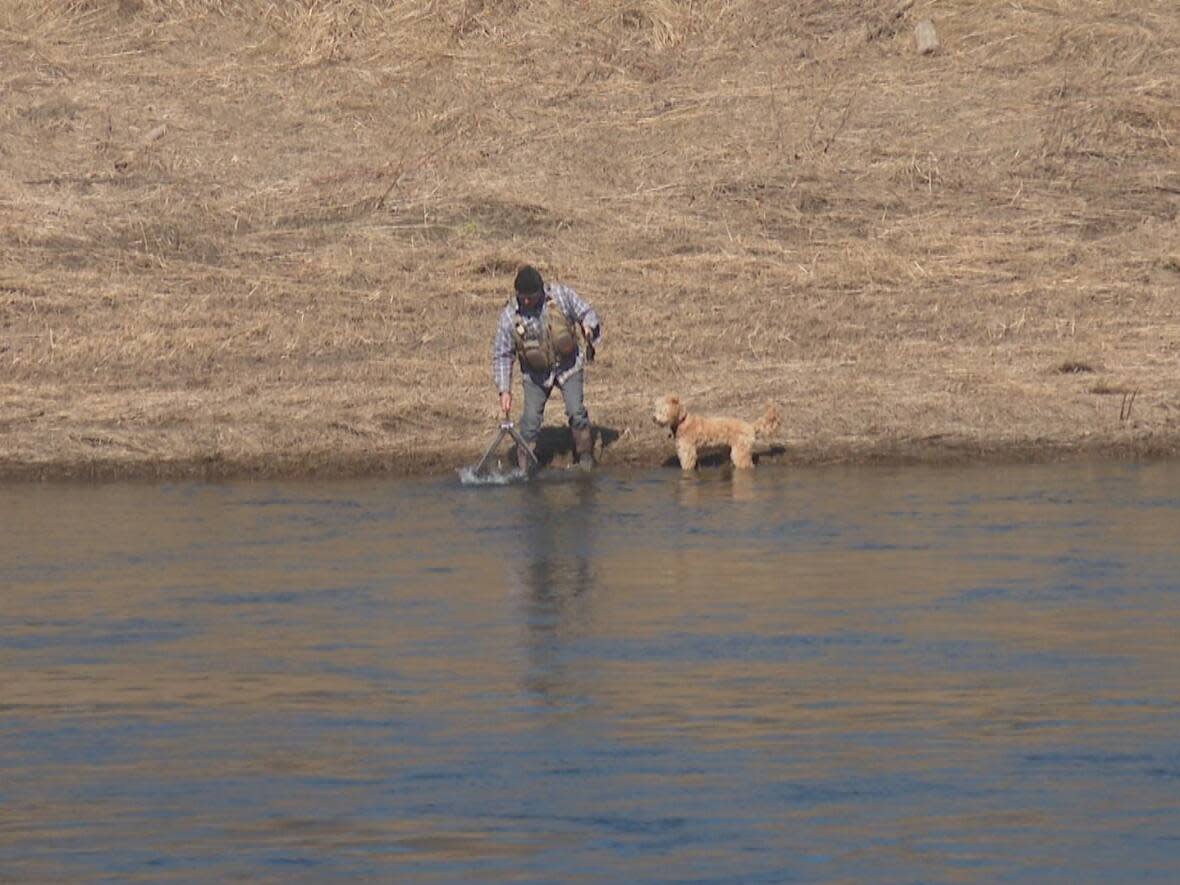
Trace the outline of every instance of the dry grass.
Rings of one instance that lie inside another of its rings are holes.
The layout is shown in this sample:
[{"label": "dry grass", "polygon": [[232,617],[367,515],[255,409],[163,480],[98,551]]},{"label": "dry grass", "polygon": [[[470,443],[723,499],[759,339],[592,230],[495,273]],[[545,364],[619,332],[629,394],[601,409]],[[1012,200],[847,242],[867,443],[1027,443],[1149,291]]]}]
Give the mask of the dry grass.
[{"label": "dry grass", "polygon": [[[496,407],[487,364],[492,330],[517,262],[530,261],[575,286],[604,313],[608,341],[588,387],[593,418],[622,434],[606,457],[657,464],[672,453],[646,416],[652,394],[675,387],[707,411],[740,413],[770,398],[784,405],[785,460],[1054,456],[1075,451],[1175,454],[1180,448],[1180,17],[1170,1],[1044,0],[1036,4],[801,2],[786,7],[747,0],[386,0],[122,0],[0,3],[0,237],[0,468],[14,476],[444,469],[474,457],[490,436]],[[934,20],[944,47],[933,57],[914,54],[913,25],[924,16]]]}]

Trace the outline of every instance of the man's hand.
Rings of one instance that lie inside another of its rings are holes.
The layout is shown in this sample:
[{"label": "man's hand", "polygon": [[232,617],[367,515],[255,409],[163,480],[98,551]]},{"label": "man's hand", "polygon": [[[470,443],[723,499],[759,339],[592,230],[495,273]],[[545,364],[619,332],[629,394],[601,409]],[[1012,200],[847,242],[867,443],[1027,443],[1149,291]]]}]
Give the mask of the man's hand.
[{"label": "man's hand", "polygon": [[512,396],[511,392],[506,391],[501,393],[500,394],[500,407],[503,414],[506,418],[510,414],[512,402]]},{"label": "man's hand", "polygon": [[587,324],[581,324],[585,342],[585,351],[587,362],[593,362],[596,355],[596,346],[595,341],[599,330],[595,327],[592,327]]}]

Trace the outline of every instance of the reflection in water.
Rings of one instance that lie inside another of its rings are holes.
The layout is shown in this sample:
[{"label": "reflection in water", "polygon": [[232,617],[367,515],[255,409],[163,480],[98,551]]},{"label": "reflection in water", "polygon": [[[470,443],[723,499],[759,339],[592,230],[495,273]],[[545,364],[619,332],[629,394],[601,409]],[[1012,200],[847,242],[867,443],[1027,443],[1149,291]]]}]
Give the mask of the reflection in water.
[{"label": "reflection in water", "polygon": [[0,487],[0,879],[15,881],[173,880],[550,881],[1174,881],[1180,858],[1180,642],[1180,464],[1008,468],[795,470],[604,472],[591,477],[553,472],[526,486],[470,488],[444,482]]},{"label": "reflection in water", "polygon": [[570,481],[533,482],[523,488],[519,520],[520,551],[511,564],[524,595],[524,622],[527,633],[526,645],[529,661],[525,684],[529,690],[550,701],[556,701],[566,684],[565,661],[563,643],[576,636],[589,616],[594,578],[595,525],[599,518],[595,508],[597,486],[592,477],[578,474]]},{"label": "reflection in water", "polygon": [[755,500],[758,488],[755,470],[747,469],[738,470],[730,467],[723,467],[716,471],[685,473],[680,473],[677,488],[678,501],[685,507],[697,508],[719,498],[726,498],[736,502],[749,502]]}]

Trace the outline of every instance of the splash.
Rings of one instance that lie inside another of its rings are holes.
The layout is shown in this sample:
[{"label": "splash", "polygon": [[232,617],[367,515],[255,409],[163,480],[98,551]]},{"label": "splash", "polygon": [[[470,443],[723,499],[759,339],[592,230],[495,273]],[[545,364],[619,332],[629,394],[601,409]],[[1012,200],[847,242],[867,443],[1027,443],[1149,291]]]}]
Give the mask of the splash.
[{"label": "splash", "polygon": [[476,473],[473,467],[468,466],[460,469],[458,472],[461,484],[477,486],[484,485],[502,486],[520,482],[528,482],[528,473],[518,468],[505,473],[501,472]]}]

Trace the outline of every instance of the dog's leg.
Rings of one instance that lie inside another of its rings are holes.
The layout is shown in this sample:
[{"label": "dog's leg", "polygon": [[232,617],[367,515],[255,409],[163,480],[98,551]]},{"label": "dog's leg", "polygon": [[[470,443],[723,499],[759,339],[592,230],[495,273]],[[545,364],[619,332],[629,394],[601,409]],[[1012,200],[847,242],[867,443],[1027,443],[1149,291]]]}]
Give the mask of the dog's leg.
[{"label": "dog's leg", "polygon": [[731,460],[736,468],[745,469],[753,468],[752,451],[754,440],[753,432],[741,436],[734,440],[731,446]]},{"label": "dog's leg", "polygon": [[749,447],[743,444],[739,444],[731,447],[731,458],[735,467],[741,469],[746,469],[754,467],[751,450]]},{"label": "dog's leg", "polygon": [[695,469],[697,460],[697,453],[696,448],[693,444],[682,441],[678,441],[676,446],[679,461],[683,471],[691,471]]}]

